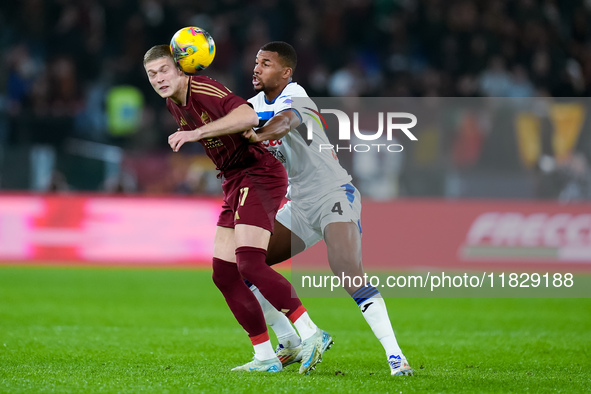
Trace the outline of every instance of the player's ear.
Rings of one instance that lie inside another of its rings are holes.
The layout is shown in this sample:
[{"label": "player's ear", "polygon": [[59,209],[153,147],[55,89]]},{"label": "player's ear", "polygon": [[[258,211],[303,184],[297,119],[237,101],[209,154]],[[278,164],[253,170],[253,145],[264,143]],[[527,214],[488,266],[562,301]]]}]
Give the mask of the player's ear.
[{"label": "player's ear", "polygon": [[172,58],[171,59],[174,66],[174,68],[179,75],[184,75],[184,73],[177,62]]},{"label": "player's ear", "polygon": [[174,63],[175,65],[175,69],[178,75],[181,76],[185,75],[185,74],[181,68],[180,68],[176,62]]},{"label": "player's ear", "polygon": [[293,75],[293,69],[290,67],[285,67],[283,70],[283,77],[289,79],[291,79]]}]

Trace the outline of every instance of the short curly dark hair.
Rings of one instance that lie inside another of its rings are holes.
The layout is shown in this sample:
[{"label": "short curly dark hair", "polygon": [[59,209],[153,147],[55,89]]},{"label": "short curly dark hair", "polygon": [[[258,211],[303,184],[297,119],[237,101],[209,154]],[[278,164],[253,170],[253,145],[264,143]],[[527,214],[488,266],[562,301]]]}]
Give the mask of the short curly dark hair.
[{"label": "short curly dark hair", "polygon": [[274,41],[266,44],[261,47],[260,50],[265,51],[276,52],[279,56],[284,65],[291,68],[295,71],[297,63],[297,55],[295,49],[289,44],[285,42],[281,41]]}]

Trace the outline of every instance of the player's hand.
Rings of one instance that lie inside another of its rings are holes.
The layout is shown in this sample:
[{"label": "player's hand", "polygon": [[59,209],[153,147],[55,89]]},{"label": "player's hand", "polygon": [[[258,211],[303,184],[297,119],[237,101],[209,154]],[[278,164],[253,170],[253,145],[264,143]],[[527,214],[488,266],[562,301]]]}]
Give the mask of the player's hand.
[{"label": "player's hand", "polygon": [[260,140],[257,133],[252,128],[248,130],[243,132],[242,135],[242,136],[250,142],[253,143],[259,142]]},{"label": "player's hand", "polygon": [[174,152],[178,152],[181,146],[187,142],[195,142],[199,140],[199,133],[197,128],[196,130],[186,131],[182,131],[180,130],[176,132],[168,137],[168,142],[170,146]]}]

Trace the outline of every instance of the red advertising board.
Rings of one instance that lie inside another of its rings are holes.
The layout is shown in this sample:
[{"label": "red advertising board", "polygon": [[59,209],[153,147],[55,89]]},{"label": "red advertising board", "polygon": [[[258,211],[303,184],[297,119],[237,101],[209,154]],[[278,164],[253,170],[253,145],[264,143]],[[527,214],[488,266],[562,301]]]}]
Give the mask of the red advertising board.
[{"label": "red advertising board", "polygon": [[[434,268],[493,269],[519,268],[525,270],[543,268],[561,270],[591,270],[591,203],[562,204],[554,202],[486,200],[424,200],[418,199],[389,202],[372,202],[364,201],[362,214],[364,266],[369,269],[398,269],[418,270]],[[324,245],[318,245],[293,259],[292,266],[301,267],[321,264],[327,260]]]},{"label": "red advertising board", "polygon": [[100,197],[69,195],[43,196],[0,196],[0,260],[12,262],[85,262],[115,264],[167,264],[210,263],[216,224],[222,201],[212,199]]},{"label": "red advertising board", "polygon": [[[551,265],[553,269],[591,270],[591,203],[564,204],[552,202],[481,200],[398,200],[391,202],[364,201],[362,216],[364,265],[369,269],[469,268],[480,269],[485,267],[534,269]],[[215,228],[221,204],[220,199],[163,197],[120,197],[67,195],[0,195],[0,261],[8,262],[170,265],[179,264],[210,264]],[[328,268],[324,245],[320,243],[291,261],[294,266]]]}]

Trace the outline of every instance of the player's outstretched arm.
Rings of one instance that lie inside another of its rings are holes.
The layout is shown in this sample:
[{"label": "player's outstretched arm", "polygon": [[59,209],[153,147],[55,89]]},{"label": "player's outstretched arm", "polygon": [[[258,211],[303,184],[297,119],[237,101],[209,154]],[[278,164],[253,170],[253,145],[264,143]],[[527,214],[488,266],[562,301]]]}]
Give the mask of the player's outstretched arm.
[{"label": "player's outstretched arm", "polygon": [[268,140],[276,140],[280,139],[288,133],[292,129],[298,127],[301,123],[300,117],[292,110],[285,110],[275,115],[262,127],[255,131],[251,130],[244,133],[244,137],[249,139],[250,142],[256,142]]},{"label": "player's outstretched arm", "polygon": [[194,130],[186,131],[179,131],[169,136],[168,141],[173,151],[177,152],[184,143],[189,142],[195,142],[205,138],[211,138],[241,132],[250,129],[258,124],[258,117],[255,111],[247,104],[242,104],[223,117]]}]

